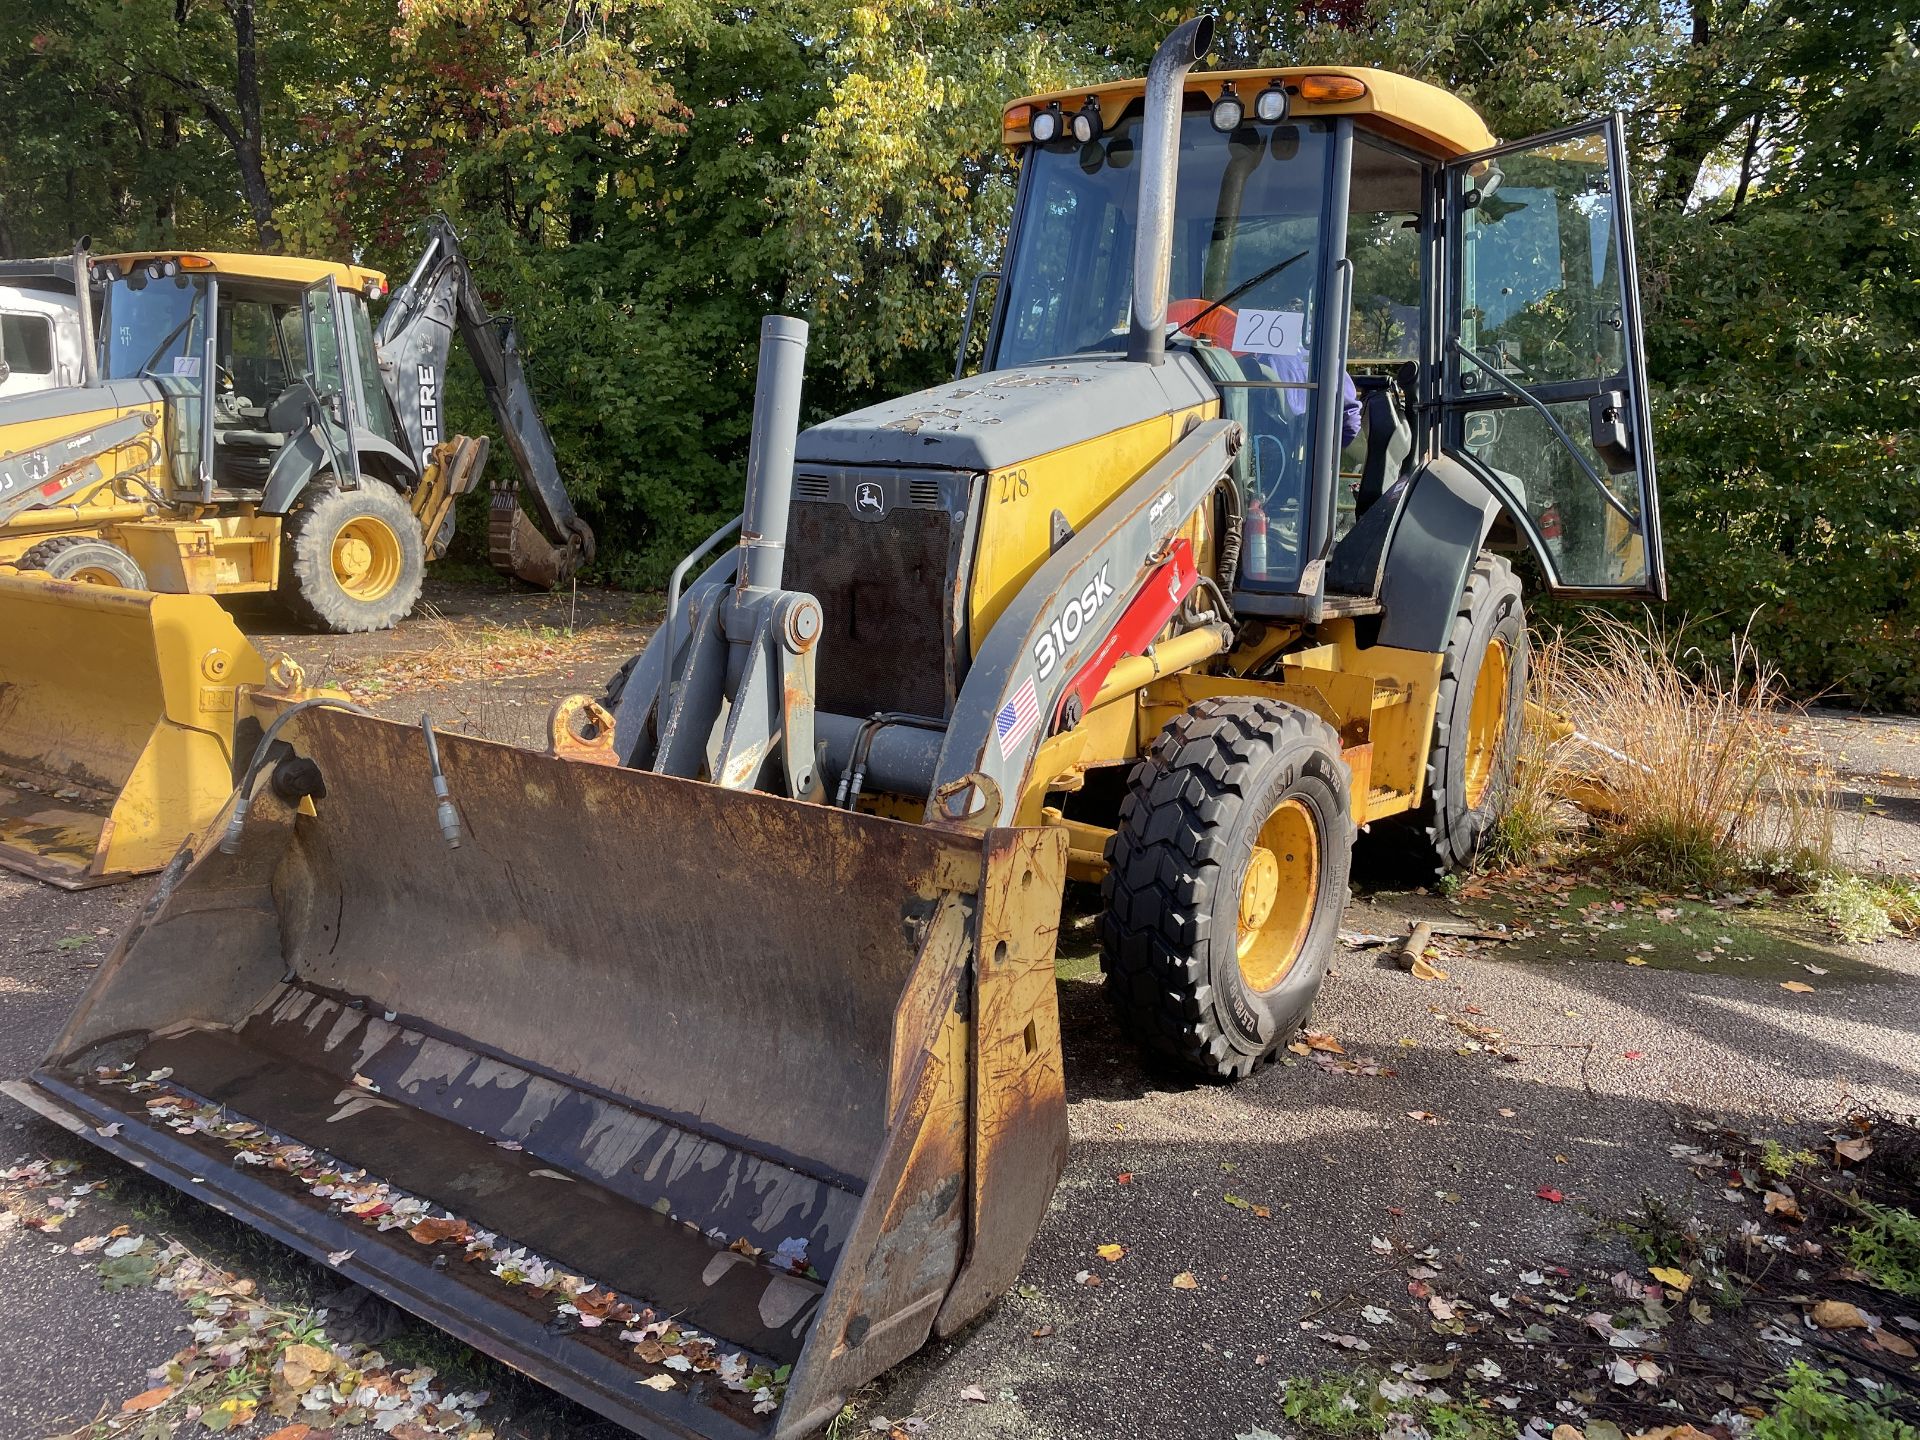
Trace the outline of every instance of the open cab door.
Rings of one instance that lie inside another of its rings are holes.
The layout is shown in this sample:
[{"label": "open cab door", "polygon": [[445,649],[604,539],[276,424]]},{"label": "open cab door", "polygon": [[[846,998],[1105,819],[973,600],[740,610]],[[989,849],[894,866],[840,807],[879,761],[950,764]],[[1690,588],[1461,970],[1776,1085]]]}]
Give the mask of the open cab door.
[{"label": "open cab door", "polygon": [[1624,143],[1618,115],[1467,156],[1447,168],[1445,240],[1448,282],[1444,307],[1444,449],[1497,493],[1538,556],[1552,593],[1577,596],[1666,598]]},{"label": "open cab door", "polygon": [[358,470],[351,433],[358,422],[354,412],[355,397],[348,377],[354,373],[346,362],[346,338],[336,282],[331,275],[307,287],[302,295],[302,315],[307,367],[306,378],[316,401],[313,420],[323,439],[336,475],[345,486],[357,484]]}]

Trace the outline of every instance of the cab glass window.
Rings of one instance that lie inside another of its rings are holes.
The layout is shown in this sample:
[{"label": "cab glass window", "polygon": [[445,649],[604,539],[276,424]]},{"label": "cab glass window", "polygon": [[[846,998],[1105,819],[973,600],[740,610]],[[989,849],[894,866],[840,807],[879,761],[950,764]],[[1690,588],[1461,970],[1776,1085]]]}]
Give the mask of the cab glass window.
[{"label": "cab glass window", "polygon": [[278,317],[289,307],[260,299],[229,299],[223,294],[220,309],[222,362],[227,368],[237,393],[253,406],[265,407],[292,383],[293,368],[283,347]]},{"label": "cab glass window", "polygon": [[52,325],[45,316],[28,314],[0,313],[0,359],[4,359],[11,374],[25,375],[50,375],[54,370]]},{"label": "cab glass window", "polygon": [[[1253,350],[1286,359],[1290,369],[1311,349],[1314,318],[1309,298],[1319,268],[1322,209],[1331,149],[1329,128],[1324,123],[1242,127],[1228,136],[1215,130],[1204,108],[1188,111],[1181,129],[1168,319],[1177,325],[1217,301],[1226,314],[1193,328],[1210,332],[1241,309],[1262,312]],[[1006,368],[1060,356],[1124,348],[1129,326],[1139,180],[1137,158],[1143,122],[1137,105],[1099,139],[1084,146],[1068,141],[1029,148],[1024,163],[1030,167],[991,368]]]}]

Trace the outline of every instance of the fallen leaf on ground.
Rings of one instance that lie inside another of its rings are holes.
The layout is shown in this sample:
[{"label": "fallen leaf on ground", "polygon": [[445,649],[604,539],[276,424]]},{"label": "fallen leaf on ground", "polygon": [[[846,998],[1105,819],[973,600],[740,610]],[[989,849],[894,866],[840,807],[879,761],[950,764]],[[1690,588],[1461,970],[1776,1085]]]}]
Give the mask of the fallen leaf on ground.
[{"label": "fallen leaf on ground", "polygon": [[1689,1289],[1692,1283],[1692,1276],[1673,1267],[1655,1266],[1650,1268],[1649,1273],[1661,1283],[1684,1293]]},{"label": "fallen leaf on ground", "polygon": [[255,1400],[239,1396],[231,1396],[208,1407],[199,1417],[201,1426],[210,1431],[220,1431],[242,1427],[252,1422],[258,1405]]},{"label": "fallen leaf on ground", "polygon": [[988,1398],[984,1390],[977,1386],[969,1385],[959,1390],[959,1400],[977,1403],[986,1403]]},{"label": "fallen leaf on ground", "polygon": [[1764,1206],[1767,1214],[1795,1220],[1804,1218],[1802,1210],[1795,1198],[1781,1191],[1767,1191],[1764,1198]]},{"label": "fallen leaf on ground", "polygon": [[642,1386],[662,1392],[674,1389],[676,1384],[671,1375],[662,1373],[645,1378],[639,1382]]},{"label": "fallen leaf on ground", "polygon": [[303,1423],[294,1423],[281,1428],[266,1436],[264,1440],[305,1440],[312,1432],[311,1426]]},{"label": "fallen leaf on ground", "polygon": [[1817,1328],[1828,1330],[1859,1329],[1868,1328],[1868,1320],[1858,1308],[1849,1303],[1831,1300],[1823,1300],[1814,1306],[1810,1316]]},{"label": "fallen leaf on ground", "polygon": [[1873,1341],[1883,1349],[1907,1359],[1920,1358],[1920,1352],[1912,1343],[1897,1335],[1883,1330],[1874,1334]]},{"label": "fallen leaf on ground", "polygon": [[1409,972],[1414,978],[1424,981],[1444,981],[1450,978],[1448,972],[1428,960],[1423,955],[1415,958],[1408,968]]},{"label": "fallen leaf on ground", "polygon": [[120,1408],[123,1413],[139,1412],[155,1408],[162,1404],[174,1394],[177,1387],[164,1384],[124,1400]]},{"label": "fallen leaf on ground", "polygon": [[1199,1286],[1198,1282],[1191,1272],[1181,1272],[1173,1278],[1171,1284],[1174,1289],[1189,1291],[1197,1290]]},{"label": "fallen leaf on ground", "polygon": [[1438,1125],[1442,1123],[1441,1117],[1433,1113],[1419,1110],[1405,1112],[1409,1118],[1431,1125]]},{"label": "fallen leaf on ground", "polygon": [[449,1240],[467,1240],[471,1234],[471,1228],[465,1220],[450,1218],[428,1218],[420,1221],[408,1230],[408,1236],[421,1245],[430,1245]]},{"label": "fallen leaf on ground", "polygon": [[1625,963],[1630,966],[1643,967],[1648,965],[1649,963],[1644,957],[1636,955],[1631,955],[1624,957]]},{"label": "fallen leaf on ground", "polygon": [[1551,1187],[1543,1186],[1536,1191],[1536,1197],[1552,1203],[1562,1203],[1565,1197],[1563,1193]]},{"label": "fallen leaf on ground", "polygon": [[1860,1137],[1836,1142],[1835,1147],[1836,1155],[1843,1161],[1850,1163],[1859,1163],[1869,1157],[1873,1152],[1874,1147],[1870,1139]]},{"label": "fallen leaf on ground", "polygon": [[1780,988],[1796,994],[1809,993],[1814,993],[1814,987],[1798,981],[1788,981],[1780,983]]},{"label": "fallen leaf on ground", "polygon": [[1112,1262],[1120,1260],[1126,1253],[1126,1249],[1123,1245],[1116,1243],[1107,1243],[1097,1247],[1096,1253],[1101,1259]]},{"label": "fallen leaf on ground", "polygon": [[330,1266],[337,1267],[343,1264],[356,1253],[351,1249],[345,1249],[328,1253],[326,1260]]},{"label": "fallen leaf on ground", "polygon": [[1345,1054],[1345,1048],[1329,1033],[1308,1031],[1304,1033],[1304,1041],[1311,1049],[1336,1054]]}]

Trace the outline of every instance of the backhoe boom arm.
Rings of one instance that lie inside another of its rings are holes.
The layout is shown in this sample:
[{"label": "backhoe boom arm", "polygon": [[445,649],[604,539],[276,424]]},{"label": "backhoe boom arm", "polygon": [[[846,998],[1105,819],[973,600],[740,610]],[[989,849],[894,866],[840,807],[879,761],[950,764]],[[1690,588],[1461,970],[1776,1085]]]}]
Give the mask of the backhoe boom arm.
[{"label": "backhoe boom arm", "polygon": [[444,391],[447,360],[456,329],[466,346],[546,541],[559,549],[554,557],[535,557],[532,565],[519,553],[531,539],[522,523],[517,533],[508,533],[518,509],[512,490],[496,494],[492,544],[498,566],[509,543],[516,556],[510,568],[521,577],[554,585],[593,557],[594,533],[576,511],[562,481],[553,442],[526,378],[511,317],[494,317],[485,305],[451,224],[438,215],[429,222],[429,240],[420,260],[381,318],[375,335],[383,380],[416,458],[424,469],[431,451],[444,440]]}]

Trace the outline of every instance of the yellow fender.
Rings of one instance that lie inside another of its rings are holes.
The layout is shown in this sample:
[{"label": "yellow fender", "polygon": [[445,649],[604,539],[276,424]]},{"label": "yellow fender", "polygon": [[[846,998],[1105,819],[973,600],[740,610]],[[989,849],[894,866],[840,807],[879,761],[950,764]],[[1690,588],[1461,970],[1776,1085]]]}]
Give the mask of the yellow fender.
[{"label": "yellow fender", "polygon": [[233,788],[235,732],[243,688],[266,683],[268,668],[228,615],[209,596],[161,594],[0,574],[0,864],[67,889],[110,883],[159,869],[219,811]]}]

